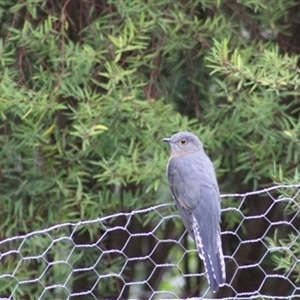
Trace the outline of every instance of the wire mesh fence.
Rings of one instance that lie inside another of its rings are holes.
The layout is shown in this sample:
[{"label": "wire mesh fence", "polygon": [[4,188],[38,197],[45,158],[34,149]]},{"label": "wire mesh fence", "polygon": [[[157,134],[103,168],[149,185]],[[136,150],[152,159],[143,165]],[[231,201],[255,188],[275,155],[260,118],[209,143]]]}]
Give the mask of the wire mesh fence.
[{"label": "wire mesh fence", "polygon": [[[179,217],[172,202],[129,212],[121,212],[92,220],[60,224],[44,229],[10,237],[0,241],[0,299],[123,299],[127,298],[150,299],[183,298],[194,297],[228,299],[285,299],[300,298],[299,269],[299,228],[299,185],[283,185],[249,193],[222,195],[222,201],[224,208],[222,212],[223,226],[222,237],[227,275],[226,284],[216,293],[212,293],[207,284],[201,261],[198,257],[194,242],[190,239],[182,228]],[[235,203],[235,206],[226,206],[227,203]]]}]

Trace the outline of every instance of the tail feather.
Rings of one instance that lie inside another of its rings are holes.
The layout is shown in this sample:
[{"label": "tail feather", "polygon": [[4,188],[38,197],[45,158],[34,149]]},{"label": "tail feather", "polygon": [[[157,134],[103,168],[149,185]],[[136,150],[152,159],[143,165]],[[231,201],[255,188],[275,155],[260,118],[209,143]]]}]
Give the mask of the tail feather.
[{"label": "tail feather", "polygon": [[218,282],[219,282],[219,286],[223,286],[225,284],[226,278],[226,274],[224,258],[223,253],[221,241],[221,237],[222,236],[218,235],[217,244],[216,261],[217,261],[216,265],[218,266],[216,273],[217,274],[219,275]]},{"label": "tail feather", "polygon": [[193,228],[194,232],[195,240],[200,258],[203,260],[205,269],[207,273],[207,278],[210,286],[213,291],[217,291],[218,287],[224,285],[226,279],[225,276],[225,266],[223,254],[221,244],[221,239],[218,235],[217,247],[216,252],[209,253],[203,243],[200,232],[199,228],[198,223],[195,217],[193,217]]}]

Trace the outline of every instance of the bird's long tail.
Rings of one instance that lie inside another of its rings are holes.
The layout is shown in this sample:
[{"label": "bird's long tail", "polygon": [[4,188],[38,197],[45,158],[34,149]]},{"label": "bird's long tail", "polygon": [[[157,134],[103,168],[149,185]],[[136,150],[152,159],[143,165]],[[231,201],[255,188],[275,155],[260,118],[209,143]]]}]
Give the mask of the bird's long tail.
[{"label": "bird's long tail", "polygon": [[209,284],[212,290],[215,291],[219,288],[217,287],[224,285],[226,278],[225,270],[225,266],[221,243],[221,238],[219,234],[217,237],[217,247],[215,247],[215,251],[207,251],[207,250],[203,243],[199,228],[198,223],[195,217],[193,219],[193,228],[195,240],[200,258],[203,260],[205,269],[207,273]]}]

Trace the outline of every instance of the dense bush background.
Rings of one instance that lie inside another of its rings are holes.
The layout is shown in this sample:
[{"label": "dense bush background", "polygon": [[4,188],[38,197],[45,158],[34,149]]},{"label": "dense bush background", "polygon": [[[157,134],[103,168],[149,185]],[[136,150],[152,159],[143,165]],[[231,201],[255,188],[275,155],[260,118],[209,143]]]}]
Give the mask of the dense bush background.
[{"label": "dense bush background", "polygon": [[[191,130],[200,136],[217,169],[221,191],[240,193],[284,182],[298,182],[298,165],[300,135],[299,106],[299,28],[300,6],[298,1],[277,1],[273,3],[249,0],[239,1],[199,0],[176,1],[102,0],[22,0],[6,0],[0,2],[0,141],[0,239],[47,227],[58,223],[90,219],[120,211],[171,201],[164,172],[169,150],[159,140],[179,130]],[[293,269],[293,256],[283,253],[266,261],[268,269],[280,268],[283,272],[288,271],[293,281],[299,278],[299,269]],[[246,268],[231,283],[237,292],[247,292],[264,279]],[[262,237],[268,225],[264,218],[243,224],[238,235],[248,238]],[[236,258],[242,264],[257,260],[266,251],[259,242],[246,245]],[[251,215],[264,214],[270,204],[267,198],[253,197],[253,205],[241,207],[243,213]],[[267,215],[271,219],[292,218],[298,228],[300,224],[293,214],[297,208],[289,207],[283,214],[283,208],[275,206]],[[75,243],[87,243],[101,235],[99,228],[88,227],[74,237]],[[89,287],[89,277],[82,275],[74,278],[72,291],[81,291]],[[228,213],[222,223],[222,229],[234,229],[241,217]],[[279,282],[272,282],[264,287],[265,291],[289,294],[289,289]],[[278,239],[273,237],[276,231],[269,230],[269,243],[288,243],[295,238],[295,232]],[[114,284],[106,284],[97,293],[102,296],[113,297],[118,294]],[[156,221],[136,219],[130,226],[151,230]],[[181,233],[182,229],[175,221],[169,223],[170,229],[162,233],[167,238]],[[236,241],[227,238],[223,240],[225,253],[232,255]],[[111,237],[106,240],[106,246],[122,247],[122,238]],[[0,273],[14,268],[15,262],[3,260],[0,265]],[[181,297],[198,295],[201,284],[192,282],[194,286]],[[23,292],[23,299],[36,299],[37,287]],[[39,266],[28,263],[18,272],[34,272]],[[1,284],[0,295],[8,295],[13,286]],[[151,279],[153,289],[159,288],[161,273]],[[226,288],[219,291],[219,296],[234,296],[234,291]],[[167,246],[154,259],[162,259],[172,248]],[[233,276],[236,266],[227,265],[228,281]],[[90,257],[80,256],[77,263],[84,266]],[[223,205],[239,207],[238,200],[231,200]],[[29,243],[24,251],[29,255],[35,246]],[[127,251],[132,255],[139,255],[135,246]],[[125,288],[123,298],[128,297],[130,290]],[[300,252],[299,245],[294,245],[296,254]],[[152,273],[151,266],[146,271]]]}]

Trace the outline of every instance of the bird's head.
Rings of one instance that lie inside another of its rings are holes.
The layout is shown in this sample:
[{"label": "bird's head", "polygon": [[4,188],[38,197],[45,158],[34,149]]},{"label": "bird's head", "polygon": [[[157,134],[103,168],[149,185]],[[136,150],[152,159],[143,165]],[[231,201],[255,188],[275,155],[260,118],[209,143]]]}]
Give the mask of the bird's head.
[{"label": "bird's head", "polygon": [[171,154],[174,156],[180,156],[196,152],[202,150],[203,150],[203,146],[201,142],[197,136],[190,132],[179,132],[169,137],[171,138],[165,138],[161,140],[168,143],[169,143],[171,150]]}]

